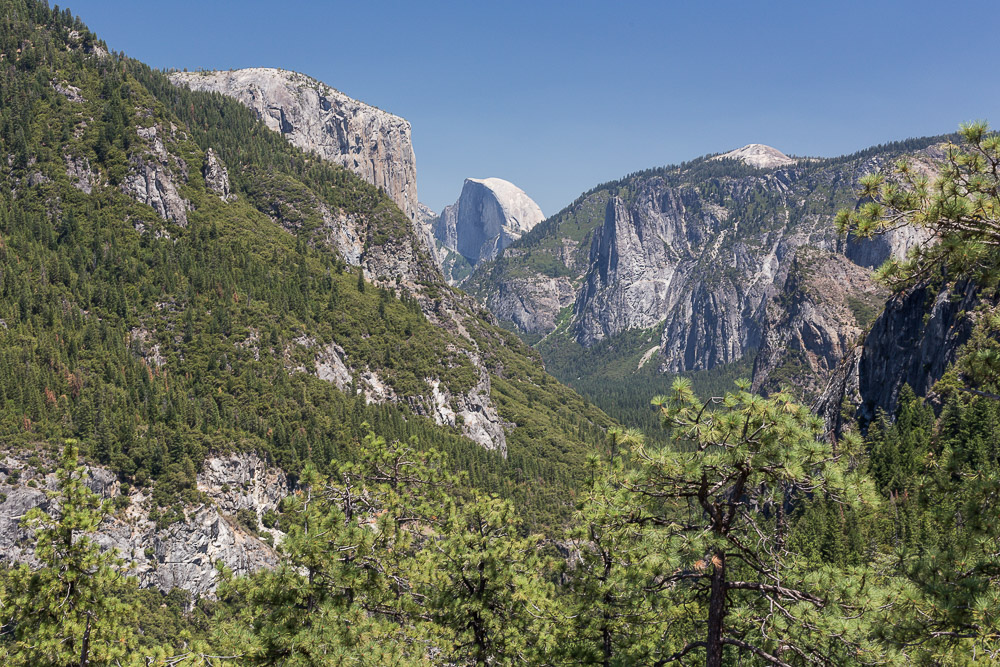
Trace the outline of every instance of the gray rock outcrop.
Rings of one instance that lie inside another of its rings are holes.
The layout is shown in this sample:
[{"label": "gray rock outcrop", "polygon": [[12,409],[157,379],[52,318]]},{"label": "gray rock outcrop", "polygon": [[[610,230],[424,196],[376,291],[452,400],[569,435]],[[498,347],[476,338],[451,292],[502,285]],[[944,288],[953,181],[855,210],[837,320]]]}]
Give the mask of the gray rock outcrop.
[{"label": "gray rock outcrop", "polygon": [[67,176],[69,177],[74,187],[89,195],[100,183],[100,175],[92,169],[88,158],[81,156],[76,156],[64,155]]},{"label": "gray rock outcrop", "polygon": [[[736,360],[759,344],[760,326],[758,314],[784,260],[795,246],[807,243],[832,249],[836,241],[831,230],[816,230],[816,234],[788,235],[784,213],[777,206],[772,218],[762,222],[752,240],[742,234],[736,211],[706,202],[696,187],[672,185],[655,177],[638,184],[628,202],[616,195],[607,202],[605,221],[594,233],[588,270],[574,308],[573,335],[584,347],[628,330],[662,326],[659,366],[669,372],[705,369]],[[775,199],[788,197],[781,173],[730,182],[723,197],[739,201],[758,188],[773,191]]]},{"label": "gray rock outcrop", "polygon": [[[260,521],[264,513],[277,508],[282,498],[293,490],[286,475],[251,452],[208,457],[198,478],[197,486],[209,502],[184,508],[184,519],[161,528],[150,518],[151,499],[144,491],[131,489],[126,507],[108,516],[92,537],[104,549],[116,549],[123,558],[132,563],[132,571],[142,587],[156,587],[163,591],[178,587],[197,595],[211,595],[217,584],[216,562],[221,562],[239,575],[277,565],[278,558],[271,546],[259,538],[271,534],[271,541],[280,541],[282,534],[276,530],[264,528]],[[0,490],[6,498],[0,504],[0,560],[36,563],[31,533],[21,525],[21,518],[33,507],[50,508],[52,502],[45,492],[57,489],[55,474],[40,475],[29,466],[26,453],[23,458],[9,454],[0,464]],[[86,483],[91,490],[104,498],[117,498],[122,495],[122,488],[113,473],[101,467],[89,467]],[[257,526],[244,526],[234,516],[241,510],[249,510],[257,519]],[[16,483],[10,475],[15,471],[19,474]],[[37,488],[27,485],[32,480]]]},{"label": "gray rock outcrop", "polygon": [[416,233],[423,245],[430,250],[436,261],[440,266],[439,250],[434,237],[434,229],[438,216],[429,206],[418,202],[414,220]]},{"label": "gray rock outcrop", "polygon": [[792,389],[799,400],[810,404],[817,399],[830,375],[882,308],[887,292],[872,281],[868,270],[853,263],[841,254],[799,248],[792,262],[787,277],[776,294],[768,300],[763,320],[760,348],[754,360],[751,386],[754,392],[768,394],[784,388]]},{"label": "gray rock outcrop", "polygon": [[231,190],[231,188],[228,171],[213,149],[209,148],[205,153],[204,163],[202,169],[202,174],[207,187],[225,201],[232,201],[236,196]]},{"label": "gray rock outcrop", "polygon": [[474,179],[466,178],[459,201],[443,210],[435,226],[435,238],[445,247],[465,257],[472,265],[495,258],[506,248],[544,219],[542,211],[530,197],[514,184],[499,178]]},{"label": "gray rock outcrop", "polygon": [[121,187],[123,191],[141,203],[151,206],[161,218],[172,221],[182,226],[187,225],[187,212],[191,207],[190,202],[181,197],[178,191],[180,183],[187,180],[186,167],[181,160],[167,150],[161,135],[163,131],[158,125],[145,128],[138,128],[136,132],[145,145],[131,154],[129,162],[129,170]]},{"label": "gray rock outcrop", "polygon": [[956,358],[959,349],[970,337],[974,321],[968,315],[980,302],[981,296],[970,281],[937,289],[923,284],[891,298],[864,338],[845,357],[836,370],[815,406],[816,412],[825,418],[830,430],[839,431],[843,425],[845,416],[852,416],[864,428],[882,411],[890,415],[895,412],[900,390],[907,383],[919,397],[926,396]]},{"label": "gray rock outcrop", "polygon": [[321,82],[302,74],[274,68],[249,68],[229,71],[177,72],[170,75],[171,82],[197,90],[214,91],[233,98],[250,108],[271,129],[280,133],[296,146],[349,169],[370,183],[383,189],[412,221],[416,219],[418,204],[415,157],[412,146],[410,123],[404,119],[353,99]]}]

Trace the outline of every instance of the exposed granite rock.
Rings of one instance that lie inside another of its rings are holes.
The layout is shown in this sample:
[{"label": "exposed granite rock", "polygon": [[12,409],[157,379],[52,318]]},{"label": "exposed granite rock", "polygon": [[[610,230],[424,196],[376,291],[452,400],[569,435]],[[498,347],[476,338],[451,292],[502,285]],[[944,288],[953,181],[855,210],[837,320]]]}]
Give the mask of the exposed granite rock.
[{"label": "exposed granite rock", "polygon": [[443,209],[434,226],[434,235],[436,239],[442,246],[458,253],[458,238],[457,225],[458,221],[459,201],[455,203],[447,206]]},{"label": "exposed granite rock", "polygon": [[519,188],[511,183],[499,178],[476,179],[467,178],[458,201],[444,209],[436,225],[435,236],[443,246],[460,254],[473,264],[495,258],[508,246],[544,219],[544,215],[538,205]]},{"label": "exposed granite rock", "polygon": [[766,169],[789,166],[797,161],[774,148],[761,144],[749,144],[743,147],[714,157],[713,160],[732,159],[741,161],[750,166]]},{"label": "exposed granite rock", "polygon": [[166,364],[166,359],[161,352],[160,345],[155,340],[153,333],[148,329],[144,327],[134,327],[130,330],[128,343],[133,353],[142,359],[149,365],[153,367],[160,368]]},{"label": "exposed granite rock", "polygon": [[890,415],[895,412],[899,393],[904,384],[908,384],[918,396],[925,396],[955,360],[958,350],[968,339],[972,330],[972,319],[965,315],[979,303],[980,296],[971,281],[937,290],[925,285],[913,288],[890,299],[866,336],[845,357],[836,370],[815,406],[816,412],[825,418],[831,431],[839,432],[844,424],[845,410],[864,428],[876,417],[879,409]]},{"label": "exposed granite rock", "polygon": [[178,194],[177,187],[170,172],[161,165],[147,162],[140,158],[132,161],[132,167],[122,186],[123,190],[138,201],[152,207],[162,218],[171,220],[186,227],[189,204]]},{"label": "exposed granite rock", "polygon": [[187,226],[187,212],[191,205],[179,195],[172,175],[167,168],[160,164],[148,162],[140,157],[131,162],[131,168],[122,186],[122,190],[140,202],[151,206],[162,218],[171,220],[182,226]]},{"label": "exposed granite rock", "polygon": [[833,370],[882,308],[887,292],[872,281],[868,270],[858,266],[839,254],[800,248],[790,266],[787,277],[777,294],[769,299],[762,327],[761,346],[755,359],[752,380],[752,391],[766,394],[788,387],[801,402],[812,403],[824,388]]},{"label": "exposed granite rock", "polygon": [[66,172],[72,182],[73,186],[85,193],[90,194],[100,183],[100,175],[92,169],[89,161],[86,157],[78,156],[74,157],[69,155],[64,155],[64,159],[66,164]]},{"label": "exposed granite rock", "polygon": [[477,363],[479,370],[479,378],[477,384],[470,392],[455,397],[456,412],[461,419],[461,430],[463,434],[486,449],[499,451],[506,459],[507,455],[507,447],[505,427],[513,427],[503,421],[492,401],[490,376],[481,363]]},{"label": "exposed granite rock", "polygon": [[338,345],[331,343],[318,351],[316,358],[316,374],[319,379],[332,383],[344,392],[352,384],[353,376],[343,360],[344,350]]},{"label": "exposed granite rock", "polygon": [[415,158],[412,147],[410,123],[404,119],[353,99],[325,84],[302,74],[274,68],[250,68],[238,70],[205,72],[177,72],[170,75],[171,82],[198,90],[215,91],[236,99],[253,110],[269,128],[282,134],[294,145],[348,168],[369,182],[385,190],[412,221],[416,218],[418,203]]},{"label": "exposed granite rock", "polygon": [[228,172],[225,166],[218,157],[213,149],[209,148],[206,152],[202,172],[207,187],[225,201],[231,201],[237,197],[231,190],[230,182]]},{"label": "exposed granite rock", "polygon": [[[820,230],[813,236],[796,237],[785,232],[786,219],[779,209],[752,241],[739,233],[740,222],[725,207],[706,205],[699,191],[692,187],[672,187],[657,178],[641,182],[628,203],[616,195],[608,201],[604,223],[594,233],[590,258],[591,263],[574,308],[573,335],[585,346],[630,329],[649,328],[665,322],[661,337],[660,368],[672,372],[703,369],[734,361],[759,344],[759,312],[783,261],[795,245],[806,243],[832,248],[835,242],[832,230]],[[751,181],[732,181],[726,194],[731,200],[745,197],[756,188],[767,188],[781,198],[787,190],[780,175],[770,174]]]},{"label": "exposed granite rock", "polygon": [[377,403],[380,404],[390,402],[398,402],[399,398],[391,386],[385,384],[375,371],[365,370],[359,374],[359,392],[363,393],[367,404]]},{"label": "exposed granite rock", "polygon": [[43,184],[48,183],[52,180],[48,178],[48,177],[41,173],[36,171],[31,173],[27,179],[27,183],[28,187],[36,187]]},{"label": "exposed granite rock", "polygon": [[856,264],[873,269],[877,268],[891,257],[904,258],[912,248],[928,241],[930,235],[926,230],[909,226],[905,226],[885,233],[871,239],[861,239],[852,235],[848,238],[844,253],[846,257]]},{"label": "exposed granite rock", "polygon": [[182,226],[187,225],[187,211],[191,209],[190,202],[182,198],[178,191],[179,179],[186,180],[186,165],[167,151],[157,126],[145,128],[138,128],[137,133],[146,143],[146,150],[134,151],[129,160],[130,168],[121,187],[123,191],[141,203],[151,206],[161,218],[171,220]]},{"label": "exposed granite rock", "polygon": [[411,401],[411,406],[417,414],[431,416],[438,425],[459,426],[464,435],[487,450],[498,451],[507,458],[506,427],[513,426],[503,422],[490,398],[491,386],[490,375],[480,366],[479,379],[476,386],[469,393],[454,396],[436,379],[427,380],[432,389],[430,400]]},{"label": "exposed granite rock", "polygon": [[69,101],[73,103],[82,103],[87,100],[80,94],[80,89],[67,83],[52,82],[52,85],[55,91],[64,96]]},{"label": "exposed granite rock", "polygon": [[[260,516],[269,510],[273,510],[292,489],[288,477],[252,453],[208,457],[198,478],[198,488],[210,502],[186,508],[184,520],[160,529],[149,519],[150,499],[143,491],[130,490],[128,507],[106,518],[93,538],[104,548],[114,548],[133,565],[132,571],[143,587],[156,587],[164,591],[179,587],[198,595],[211,595],[217,583],[216,562],[220,561],[239,575],[277,565],[277,557],[272,548],[231,517],[239,510],[248,509]],[[7,497],[0,505],[0,559],[36,564],[30,532],[20,526],[20,519],[32,507],[49,508],[51,502],[45,492],[57,489],[55,473],[39,476],[26,464],[26,453],[22,459],[10,454],[0,465],[0,491]],[[113,472],[99,467],[89,467],[86,483],[91,490],[105,498],[116,498],[123,492]],[[281,534],[258,525],[251,528],[280,540]],[[8,474],[15,469],[21,478],[12,485]],[[31,488],[26,484],[32,480],[42,488]]]},{"label": "exposed granite rock", "polygon": [[418,202],[414,220],[415,228],[418,238],[422,243],[434,257],[436,262],[440,265],[440,259],[437,244],[434,237],[434,229],[438,216],[431,208],[424,204]]},{"label": "exposed granite rock", "polygon": [[[209,496],[217,508],[224,513],[233,515],[239,510],[252,510],[259,518],[266,512],[276,510],[285,496],[292,492],[292,486],[286,474],[251,451],[207,458],[198,476],[198,489]],[[260,525],[253,527],[262,531],[267,529]],[[276,537],[280,534],[274,531]]]},{"label": "exposed granite rock", "polygon": [[562,310],[573,305],[576,297],[576,289],[571,279],[566,276],[554,277],[542,276],[521,278],[514,278],[499,285],[497,290],[488,294],[485,306],[498,318],[512,322],[522,331],[533,334],[546,333],[556,329],[558,318]]}]

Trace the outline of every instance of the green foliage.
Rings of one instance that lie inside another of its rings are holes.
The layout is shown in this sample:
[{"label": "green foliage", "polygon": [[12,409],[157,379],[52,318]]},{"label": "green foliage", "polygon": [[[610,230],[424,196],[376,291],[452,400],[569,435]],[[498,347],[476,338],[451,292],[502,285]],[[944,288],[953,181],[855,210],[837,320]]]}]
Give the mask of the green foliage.
[{"label": "green foliage", "polygon": [[41,567],[33,571],[23,564],[3,574],[3,617],[5,641],[0,641],[0,658],[8,665],[54,665],[109,664],[129,658],[135,645],[135,608],[117,595],[130,583],[122,578],[123,563],[113,551],[103,551],[92,538],[109,509],[107,505],[83,483],[85,472],[77,463],[78,453],[74,442],[65,447],[62,464],[57,473],[58,490],[49,495],[53,508],[49,514],[37,507],[25,514],[23,524],[33,532],[36,556]]},{"label": "green foliage", "polygon": [[[751,376],[755,352],[751,349],[738,361],[704,370],[670,374],[660,372],[658,350],[649,352],[659,346],[659,332],[655,328],[646,330],[630,330],[602,340],[585,349],[563,331],[558,330],[544,339],[537,347],[546,361],[546,370],[559,380],[577,391],[620,423],[639,428],[651,442],[663,442],[667,436],[660,428],[660,414],[649,405],[649,397],[662,393],[677,376],[689,379],[696,394],[703,396],[722,396],[738,378]],[[645,364],[640,363],[647,354],[651,354]]]},{"label": "green foliage", "polygon": [[[694,396],[688,380],[678,379],[669,394],[654,399],[671,434],[671,448],[649,449],[639,443],[618,485],[623,491],[634,521],[658,529],[667,559],[654,576],[675,606],[690,610],[691,620],[708,618],[704,640],[693,640],[685,633],[674,639],[672,660],[704,649],[707,665],[722,665],[726,653],[752,655],[776,665],[782,660],[773,657],[787,652],[808,660],[841,662],[868,654],[875,658],[882,651],[867,640],[866,629],[854,616],[867,597],[862,573],[817,567],[789,549],[786,509],[795,499],[820,492],[837,502],[849,504],[869,502],[871,497],[864,476],[847,465],[856,443],[849,439],[838,443],[837,453],[821,436],[822,422],[805,408],[794,404],[785,393],[765,399],[751,395],[744,387],[715,400],[711,410]],[[773,615],[776,606],[786,611]]]},{"label": "green foliage", "polygon": [[219,592],[229,605],[218,640],[247,661],[264,664],[340,664],[346,660],[369,664],[403,664],[434,663],[482,664],[525,659],[538,649],[542,635],[531,609],[543,608],[550,597],[540,576],[537,539],[519,536],[520,521],[508,502],[489,497],[456,495],[456,480],[445,472],[445,458],[369,434],[355,463],[342,465],[327,478],[308,468],[303,476],[301,490],[284,506],[292,524],[281,548],[285,560],[278,570],[227,582]]},{"label": "green foliage", "polygon": [[436,631],[444,640],[445,662],[482,665],[504,663],[540,664],[553,646],[551,586],[545,582],[538,547],[539,537],[521,537],[522,524],[512,505],[506,500],[476,496],[452,509],[439,539],[432,538],[422,551],[421,566],[424,577],[416,589],[424,597],[432,619],[438,626]]},{"label": "green foliage", "polygon": [[[37,2],[6,0],[0,4],[0,42],[19,48],[32,65],[0,71],[0,150],[26,157],[0,176],[0,434],[10,448],[75,437],[86,457],[111,467],[125,483],[151,489],[156,520],[162,527],[181,517],[181,505],[200,501],[194,480],[207,453],[236,449],[261,451],[294,475],[310,463],[326,474],[333,460],[348,461],[368,422],[388,437],[434,446],[451,454],[456,466],[470,471],[468,483],[516,498],[535,523],[553,524],[571,513],[570,491],[582,478],[586,455],[600,445],[609,419],[540,372],[522,373],[536,358],[530,349],[480,318],[445,285],[414,237],[408,220],[382,192],[350,172],[297,149],[230,97],[173,87],[165,74],[120,54],[101,55],[90,32],[71,39],[65,21]],[[491,369],[490,380],[505,390],[499,416],[510,424],[528,424],[508,434],[508,460],[413,412],[426,412],[433,380],[456,398],[483,381],[470,355]],[[119,187],[141,161],[162,161],[163,172],[190,206],[185,227],[134,201]],[[343,217],[353,220],[365,257],[411,257],[416,284],[402,284],[385,275],[368,280],[328,243],[329,227]],[[236,197],[224,202],[206,187],[200,168],[210,147],[226,163]],[[353,369],[353,382],[343,391],[315,376],[332,350]],[[358,397],[364,372],[373,372],[401,401],[378,407]],[[449,323],[452,308],[461,326],[432,326],[423,308]],[[72,101],[55,86],[79,91]],[[459,330],[471,328],[479,349]]]},{"label": "green foliage", "polygon": [[874,303],[871,298],[866,298],[867,295],[847,295],[847,304],[855,320],[860,328],[865,329],[877,318],[881,311],[882,303]]},{"label": "green foliage", "polygon": [[995,282],[998,275],[995,247],[1000,239],[1000,196],[997,188],[1000,163],[1000,135],[990,131],[988,124],[982,121],[962,125],[959,133],[964,145],[948,144],[939,172],[933,181],[909,160],[903,159],[897,163],[893,174],[871,172],[861,179],[858,195],[863,202],[855,209],[844,209],[837,215],[837,227],[842,234],[850,232],[866,239],[909,224],[924,230],[934,243],[920,243],[904,261],[889,259],[878,271],[879,279],[898,290],[941,274],[973,277],[980,282]]}]

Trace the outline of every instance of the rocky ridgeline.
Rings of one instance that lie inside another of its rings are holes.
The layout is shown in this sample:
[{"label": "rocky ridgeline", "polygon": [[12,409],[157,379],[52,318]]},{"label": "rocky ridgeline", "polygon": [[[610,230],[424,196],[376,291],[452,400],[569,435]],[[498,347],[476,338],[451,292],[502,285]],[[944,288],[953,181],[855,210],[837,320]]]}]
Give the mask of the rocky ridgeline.
[{"label": "rocky ridgeline", "polygon": [[[495,313],[531,335],[565,335],[585,347],[635,329],[655,329],[661,342],[652,360],[663,373],[709,369],[739,360],[752,351],[766,349],[754,385],[765,388],[775,386],[769,378],[780,366],[790,372],[787,342],[799,346],[801,368],[813,378],[797,381],[810,397],[819,392],[827,374],[860,331],[858,319],[846,302],[849,291],[866,303],[876,293],[866,271],[891,256],[901,256],[923,237],[907,227],[875,242],[844,241],[836,236],[832,219],[839,208],[855,204],[857,177],[869,171],[888,168],[901,153],[900,147],[869,151],[857,158],[795,160],[768,146],[753,145],[676,168],[655,169],[591,191],[521,242],[512,244],[501,261],[481,266],[464,285]],[[810,285],[827,284],[836,288],[802,296],[803,281],[786,286],[792,268],[806,259],[801,253],[809,253]],[[941,151],[932,145],[915,153],[918,168],[930,172]]]},{"label": "rocky ridgeline", "polygon": [[177,72],[170,75],[172,82],[192,89],[217,92],[235,99],[252,109],[269,128],[282,134],[293,144],[332,162],[345,166],[372,184],[382,188],[412,220],[416,219],[418,209],[416,167],[409,121],[353,99],[325,84],[302,74],[274,68],[249,68],[226,71]]},{"label": "rocky ridgeline", "polygon": [[[155,587],[165,592],[176,586],[197,595],[212,594],[219,578],[215,563],[222,563],[238,575],[277,565],[278,558],[273,548],[284,536],[279,530],[263,526],[265,515],[276,510],[281,500],[293,490],[287,476],[252,452],[209,456],[197,478],[197,487],[203,502],[185,507],[182,520],[161,527],[149,516],[154,504],[144,490],[124,489],[112,472],[104,468],[91,466],[87,470],[87,486],[104,499],[112,500],[117,509],[107,517],[93,538],[104,548],[114,548],[131,566],[131,572],[143,587]],[[34,541],[30,532],[21,526],[21,517],[35,506],[48,511],[52,502],[47,495],[56,489],[56,474],[39,472],[41,458],[33,451],[6,454],[0,465],[0,561],[34,563]]]}]

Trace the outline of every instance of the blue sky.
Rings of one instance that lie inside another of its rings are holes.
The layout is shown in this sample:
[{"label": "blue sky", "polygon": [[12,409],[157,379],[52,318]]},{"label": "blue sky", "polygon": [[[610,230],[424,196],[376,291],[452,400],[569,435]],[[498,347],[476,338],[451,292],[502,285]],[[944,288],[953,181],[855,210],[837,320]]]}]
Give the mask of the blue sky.
[{"label": "blue sky", "polygon": [[356,0],[349,2],[174,0],[168,3],[127,0],[77,0],[67,5],[114,48],[157,67],[204,69],[275,66],[307,73],[356,98],[411,120],[421,200],[437,210],[457,199],[464,177],[502,177],[522,187],[550,216],[594,185],[641,169],[673,163],[757,141],[796,155],[838,155],[886,141],[953,131],[960,122],[983,118],[1000,125],[1000,93],[991,36],[1000,18],[1000,2],[812,2],[691,2],[679,0],[656,2],[475,2]]}]

